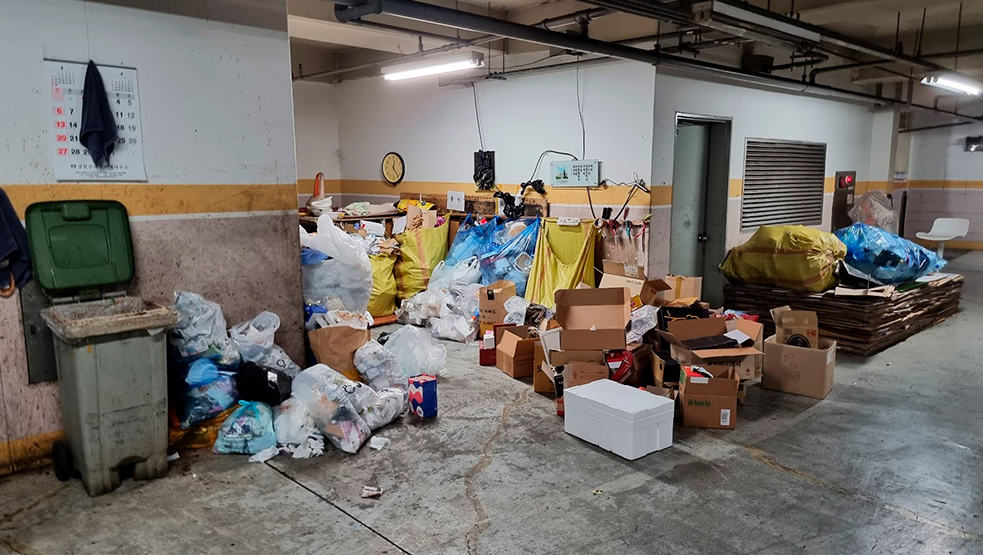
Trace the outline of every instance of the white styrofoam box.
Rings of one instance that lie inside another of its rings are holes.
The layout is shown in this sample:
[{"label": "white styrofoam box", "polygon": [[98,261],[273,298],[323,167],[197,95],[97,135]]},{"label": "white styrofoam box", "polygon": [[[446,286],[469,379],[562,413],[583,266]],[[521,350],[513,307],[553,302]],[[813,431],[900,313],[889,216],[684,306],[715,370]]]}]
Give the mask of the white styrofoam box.
[{"label": "white styrofoam box", "polygon": [[671,446],[675,401],[636,388],[605,379],[574,387],[564,390],[565,432],[601,447],[629,460],[633,460],[648,454]]}]

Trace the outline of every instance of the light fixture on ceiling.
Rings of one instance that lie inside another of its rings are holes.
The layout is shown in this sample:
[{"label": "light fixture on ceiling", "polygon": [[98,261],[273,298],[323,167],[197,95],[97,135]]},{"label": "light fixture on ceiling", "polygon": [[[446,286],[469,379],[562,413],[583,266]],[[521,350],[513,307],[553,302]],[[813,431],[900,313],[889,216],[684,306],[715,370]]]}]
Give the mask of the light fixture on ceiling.
[{"label": "light fixture on ceiling", "polygon": [[381,71],[385,80],[401,80],[479,68],[484,66],[484,55],[479,52],[471,52],[465,55],[460,54],[449,56],[433,57],[417,61],[382,67]]},{"label": "light fixture on ceiling", "polygon": [[964,94],[971,96],[979,96],[983,91],[983,83],[956,73],[940,73],[925,76],[921,81],[922,84],[939,88],[952,92]]}]

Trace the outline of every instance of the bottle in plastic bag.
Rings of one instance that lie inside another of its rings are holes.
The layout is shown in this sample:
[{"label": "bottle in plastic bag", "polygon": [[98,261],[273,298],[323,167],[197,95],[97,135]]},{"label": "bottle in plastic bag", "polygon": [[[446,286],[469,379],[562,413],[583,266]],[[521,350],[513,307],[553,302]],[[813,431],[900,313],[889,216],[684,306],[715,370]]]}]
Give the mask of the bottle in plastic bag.
[{"label": "bottle in plastic bag", "polygon": [[177,324],[169,333],[170,343],[182,358],[198,356],[216,358],[219,365],[235,365],[239,359],[239,353],[226,331],[227,325],[220,306],[216,303],[208,300],[195,293],[184,291],[176,292],[172,308],[180,314]]},{"label": "bottle in plastic bag", "polygon": [[316,235],[308,234],[301,226],[299,229],[301,245],[317,250],[327,255],[330,259],[302,266],[303,294],[306,302],[323,305],[329,308],[345,310],[360,314],[366,312],[372,288],[372,269],[364,241],[359,237],[350,235],[336,226],[328,214],[323,214],[318,218]]},{"label": "bottle in plastic bag", "polygon": [[350,395],[354,392],[352,382],[326,365],[318,364],[299,373],[292,383],[292,395],[304,404],[310,416],[317,427],[334,446],[347,453],[356,453],[371,434],[369,427],[359,414]]},{"label": "bottle in plastic bag", "polygon": [[291,377],[296,376],[301,370],[299,366],[291,360],[281,348],[274,344],[275,333],[280,325],[280,318],[274,313],[265,310],[252,319],[234,326],[229,330],[229,334],[237,347],[244,361],[256,363],[261,366],[281,371]]},{"label": "bottle in plastic bag", "polygon": [[225,420],[220,429],[213,448],[215,453],[226,454],[238,453],[243,454],[255,454],[265,449],[276,446],[276,436],[274,431],[272,409],[266,404],[261,402],[239,401],[239,407]]},{"label": "bottle in plastic bag", "polygon": [[210,419],[222,412],[234,404],[238,395],[233,372],[218,371],[213,362],[208,359],[200,359],[191,365],[199,364],[203,366],[211,365],[210,369],[197,368],[194,374],[190,373],[186,379],[186,389],[183,400],[181,415],[181,427],[186,430],[199,423]]},{"label": "bottle in plastic bag", "polygon": [[355,351],[354,363],[359,372],[361,379],[376,391],[381,391],[388,388],[394,388],[404,390],[408,389],[407,378],[403,373],[401,366],[396,356],[387,348],[375,340],[371,340]]}]

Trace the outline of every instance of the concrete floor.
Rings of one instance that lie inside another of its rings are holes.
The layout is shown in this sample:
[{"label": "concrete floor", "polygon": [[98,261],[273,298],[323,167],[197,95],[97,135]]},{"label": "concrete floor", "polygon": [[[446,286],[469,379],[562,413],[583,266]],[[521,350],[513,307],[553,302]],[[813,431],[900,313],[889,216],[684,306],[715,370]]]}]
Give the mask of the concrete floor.
[{"label": "concrete floor", "polygon": [[[128,481],[112,494],[89,499],[79,481],[58,482],[48,470],[0,478],[0,549],[20,553],[187,552],[458,553],[695,553],[810,553],[983,553],[983,403],[980,332],[983,321],[983,251],[958,257],[949,268],[966,274],[961,314],[869,359],[839,356],[834,390],[823,402],[752,388],[733,432],[676,429],[674,447],[630,463],[564,433],[551,401],[491,368],[477,367],[475,350],[449,343],[449,370],[439,386],[440,420],[423,423],[406,418],[380,431],[393,444],[379,453],[365,448],[353,457],[331,449],[324,457],[308,460],[275,459],[266,464],[249,464],[246,457],[191,453],[172,464],[167,478],[147,483]],[[385,488],[382,498],[367,500],[359,497],[363,483]]]}]

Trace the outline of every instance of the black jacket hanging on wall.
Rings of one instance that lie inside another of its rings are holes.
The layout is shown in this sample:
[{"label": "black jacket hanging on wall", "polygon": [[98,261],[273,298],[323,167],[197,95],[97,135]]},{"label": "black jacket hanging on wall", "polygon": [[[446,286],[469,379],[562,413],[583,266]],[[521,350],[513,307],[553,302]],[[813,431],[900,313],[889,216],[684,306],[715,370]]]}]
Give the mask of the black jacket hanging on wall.
[{"label": "black jacket hanging on wall", "polygon": [[117,136],[116,124],[109,103],[105,88],[96,64],[90,59],[87,67],[84,84],[80,126],[79,141],[88,151],[94,163],[98,167],[108,165],[110,156],[113,151]]},{"label": "black jacket hanging on wall", "polygon": [[8,297],[13,285],[21,289],[32,277],[32,269],[26,232],[20,221],[5,192],[0,188],[0,295]]}]

